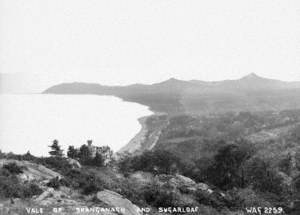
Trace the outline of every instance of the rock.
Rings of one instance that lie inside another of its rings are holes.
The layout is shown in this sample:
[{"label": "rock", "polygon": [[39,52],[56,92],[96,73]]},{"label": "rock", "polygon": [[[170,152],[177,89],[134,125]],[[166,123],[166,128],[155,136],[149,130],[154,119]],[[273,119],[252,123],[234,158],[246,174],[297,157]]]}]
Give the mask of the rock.
[{"label": "rock", "polygon": [[176,179],[183,185],[188,186],[192,186],[196,185],[196,182],[193,180],[187,177],[180,175],[176,175]]},{"label": "rock", "polygon": [[212,191],[209,186],[206,184],[202,183],[198,183],[196,186],[197,190],[200,190],[208,192],[209,194],[213,193],[213,189]]},{"label": "rock", "polygon": [[49,169],[42,165],[29,162],[30,161],[21,161],[15,160],[1,159],[0,162],[0,167],[1,167],[6,164],[11,163],[15,163],[19,166],[25,167],[24,171],[23,169],[23,174],[20,174],[19,177],[21,180],[26,181],[36,180],[37,181],[45,180],[49,180],[56,177],[61,178],[62,176],[58,173],[50,169]]},{"label": "rock", "polygon": [[76,205],[79,203],[71,198],[70,196],[61,190],[54,190],[53,188],[49,188],[45,191],[39,196],[34,199],[34,201],[40,205],[48,206],[51,205],[59,203],[59,204],[66,205]]},{"label": "rock", "polygon": [[40,202],[47,198],[47,197],[52,196],[50,195],[54,192],[54,188],[49,188],[45,191],[39,196],[35,199],[36,202]]},{"label": "rock", "polygon": [[176,176],[172,178],[169,180],[169,184],[170,184],[174,187],[185,193],[189,192],[190,191],[195,189],[196,182],[189,178],[181,175],[176,175]]},{"label": "rock", "polygon": [[81,168],[82,167],[80,163],[78,163],[80,162],[76,160],[71,158],[67,158],[68,163],[73,167],[71,168]]},{"label": "rock", "polygon": [[139,208],[130,201],[119,194],[115,192],[109,190],[105,190],[97,193],[97,199],[107,204],[112,207],[124,208],[125,210],[126,211],[121,210],[121,214],[126,215],[141,215],[140,211],[139,213]]},{"label": "rock", "polygon": [[197,183],[193,180],[187,177],[180,175],[173,176],[171,175],[162,175],[157,178],[160,180],[160,183],[167,183],[173,187],[173,189],[177,189],[184,193],[194,193],[198,191],[198,190],[206,192],[209,194],[212,194],[213,192],[207,184],[201,183]]},{"label": "rock", "polygon": [[21,181],[29,181],[34,180],[34,179],[33,175],[27,174],[23,174],[25,173],[21,174],[18,176]]},{"label": "rock", "polygon": [[293,178],[289,176],[285,173],[280,171],[278,171],[278,175],[281,179],[283,187],[284,186],[287,188],[291,187],[293,180]]},{"label": "rock", "polygon": [[153,175],[151,173],[141,172],[136,172],[132,174],[129,177],[129,179],[133,182],[138,186],[140,187],[141,186],[145,186],[152,183],[154,179]]},{"label": "rock", "polygon": [[161,174],[159,175],[158,175],[155,177],[159,182],[163,183],[167,183],[168,182],[173,178],[175,177],[173,175]]}]

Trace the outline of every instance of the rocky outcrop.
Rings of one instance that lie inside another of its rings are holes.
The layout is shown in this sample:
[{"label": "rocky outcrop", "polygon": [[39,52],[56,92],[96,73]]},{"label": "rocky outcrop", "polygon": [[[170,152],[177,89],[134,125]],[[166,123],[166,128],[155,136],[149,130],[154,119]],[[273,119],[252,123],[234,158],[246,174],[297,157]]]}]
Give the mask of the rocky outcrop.
[{"label": "rocky outcrop", "polygon": [[134,173],[129,176],[130,181],[131,181],[138,187],[142,187],[150,184],[153,183],[154,179],[154,178],[153,174],[145,172],[139,171]]},{"label": "rocky outcrop", "polygon": [[45,166],[27,161],[22,161],[5,159],[1,159],[0,162],[0,167],[2,167],[4,165],[11,163],[16,163],[18,166],[23,167],[24,167],[23,172],[23,173],[19,175],[19,178],[24,181],[33,181],[31,180],[40,181],[49,180],[56,177],[61,178],[62,176],[58,173],[50,169],[45,167]]},{"label": "rocky outcrop", "polygon": [[51,205],[57,204],[66,205],[75,205],[79,204],[75,200],[71,199],[70,195],[62,190],[54,190],[53,188],[49,188],[40,195],[33,200],[40,205],[46,206]]},{"label": "rocky outcrop", "polygon": [[71,158],[67,158],[68,163],[73,167],[71,168],[81,168],[82,167],[79,161],[76,160]]},{"label": "rocky outcrop", "polygon": [[117,208],[121,208],[120,213],[124,215],[141,215],[140,211],[139,213],[139,208],[130,201],[119,194],[115,192],[108,190],[103,190],[105,191],[98,192],[97,195],[97,199],[103,202],[112,207]]},{"label": "rocky outcrop", "polygon": [[155,178],[157,178],[159,183],[164,184],[168,183],[171,186],[175,189],[177,189],[184,193],[194,193],[198,191],[206,192],[207,194],[211,194],[214,192],[213,191],[207,184],[203,183],[197,183],[193,180],[189,178],[178,174],[174,176],[172,175],[160,175]]}]

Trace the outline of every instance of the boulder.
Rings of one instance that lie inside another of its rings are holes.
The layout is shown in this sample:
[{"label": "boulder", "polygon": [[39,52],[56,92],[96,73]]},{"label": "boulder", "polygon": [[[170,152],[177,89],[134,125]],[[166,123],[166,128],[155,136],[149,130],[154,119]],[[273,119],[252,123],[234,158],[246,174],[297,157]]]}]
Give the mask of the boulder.
[{"label": "boulder", "polygon": [[182,191],[183,192],[188,192],[197,188],[194,187],[196,186],[196,182],[189,178],[181,175],[176,175],[176,176],[170,179],[169,182],[171,184],[176,188]]},{"label": "boulder", "polygon": [[180,174],[174,176],[170,175],[161,175],[156,178],[158,179],[160,184],[167,184],[174,188],[172,189],[177,189],[184,193],[194,193],[198,191],[208,192],[206,193],[211,194],[213,193],[213,191],[207,184],[203,183],[197,183],[193,180]]},{"label": "boulder", "polygon": [[193,180],[189,178],[182,175],[176,175],[176,177],[175,177],[179,183],[180,183],[185,186],[192,186],[196,185],[196,182]]},{"label": "boulder", "polygon": [[71,158],[67,158],[68,163],[73,167],[71,168],[81,168],[82,167],[79,161],[76,160]]},{"label": "boulder", "polygon": [[207,184],[203,183],[199,183],[196,185],[196,189],[199,190],[204,191],[210,194],[214,193],[213,192],[212,188],[211,190],[210,188]]},{"label": "boulder", "polygon": [[136,172],[132,174],[129,177],[129,178],[136,186],[141,187],[145,186],[152,183],[154,179],[153,175],[151,173],[143,172]]},{"label": "boulder", "polygon": [[54,188],[49,188],[45,191],[35,199],[36,202],[40,202],[47,198],[47,197],[51,196],[54,191]]},{"label": "boulder", "polygon": [[121,210],[121,214],[126,215],[141,215],[140,211],[139,213],[139,208],[130,201],[119,194],[115,192],[109,190],[105,190],[97,193],[97,199],[103,202],[112,207],[121,208],[122,208],[126,210]]},{"label": "boulder", "polygon": [[59,204],[68,205],[77,205],[78,203],[78,202],[72,199],[71,198],[71,197],[64,192],[60,190],[54,190],[53,188],[49,188],[40,195],[33,200],[40,205],[48,206],[51,205],[59,203]]}]

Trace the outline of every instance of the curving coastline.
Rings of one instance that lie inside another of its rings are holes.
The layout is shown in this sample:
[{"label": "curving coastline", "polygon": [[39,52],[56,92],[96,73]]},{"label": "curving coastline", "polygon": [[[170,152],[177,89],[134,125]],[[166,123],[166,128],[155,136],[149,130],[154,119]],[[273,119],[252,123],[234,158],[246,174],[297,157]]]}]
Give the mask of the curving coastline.
[{"label": "curving coastline", "polygon": [[122,154],[123,153],[138,154],[146,150],[150,150],[154,148],[156,144],[159,139],[161,132],[161,130],[167,126],[168,124],[168,118],[166,114],[162,113],[154,113],[154,114],[147,116],[142,117],[138,119],[139,123],[141,124],[141,128],[139,132],[123,147],[116,153]]},{"label": "curving coastline", "polygon": [[146,123],[147,118],[148,118],[153,115],[149,115],[151,116],[145,116],[138,119],[139,122],[141,126],[141,128],[139,132],[123,147],[116,153],[123,153],[127,152],[129,153],[133,153],[141,149],[142,145],[146,138],[146,134],[148,133],[148,129]]}]

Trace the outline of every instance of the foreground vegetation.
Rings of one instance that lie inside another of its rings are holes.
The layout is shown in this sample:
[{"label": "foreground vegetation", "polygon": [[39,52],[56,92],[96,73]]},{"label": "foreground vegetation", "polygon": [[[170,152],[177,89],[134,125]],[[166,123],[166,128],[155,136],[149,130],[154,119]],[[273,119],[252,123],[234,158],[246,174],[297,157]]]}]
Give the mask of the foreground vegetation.
[{"label": "foreground vegetation", "polygon": [[[105,189],[117,192],[139,206],[160,207],[178,207],[199,206],[204,214],[229,214],[235,211],[243,212],[248,207],[271,207],[282,208],[288,214],[295,214],[299,213],[300,187],[300,162],[299,133],[300,111],[294,110],[275,113],[271,112],[230,114],[208,117],[198,117],[185,115],[168,118],[169,124],[162,132],[156,145],[153,150],[133,155],[124,153],[115,159],[109,147],[96,147],[91,149],[91,145],[83,145],[77,149],[70,146],[65,156],[56,139],[50,147],[49,157],[39,158],[33,156],[29,153],[22,155],[7,154],[1,153],[1,159],[27,160],[34,163],[41,164],[60,173],[64,178],[53,178],[46,185],[57,190],[64,186],[78,191],[83,195],[93,195]],[[2,198],[30,198],[41,193],[39,186],[33,182],[21,184],[17,176],[25,170],[14,164],[2,166],[0,173],[0,189]],[[192,180],[196,183],[187,188],[179,183],[177,175],[186,177],[186,181]],[[197,186],[207,186],[212,192],[205,192],[200,189],[190,189]],[[79,162],[85,168],[75,168],[70,159]],[[259,138],[264,133],[278,132],[274,135]]]}]

